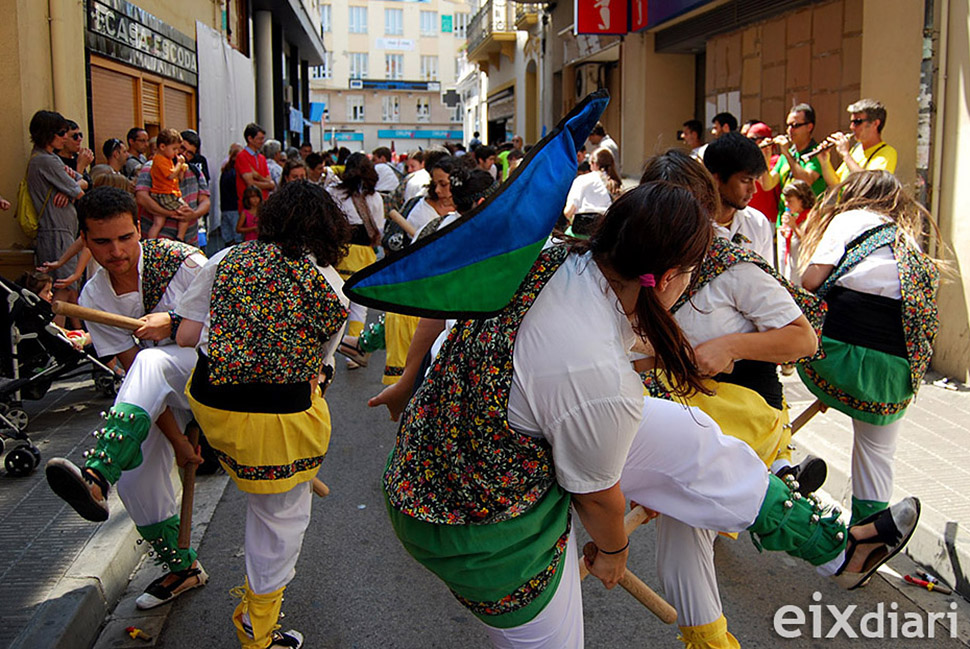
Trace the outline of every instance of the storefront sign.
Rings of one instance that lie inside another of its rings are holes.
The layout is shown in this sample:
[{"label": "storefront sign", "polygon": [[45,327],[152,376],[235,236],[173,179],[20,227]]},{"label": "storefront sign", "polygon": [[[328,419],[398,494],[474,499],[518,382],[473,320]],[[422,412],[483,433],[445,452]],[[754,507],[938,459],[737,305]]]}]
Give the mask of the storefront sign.
[{"label": "storefront sign", "polygon": [[198,70],[195,41],[138,7],[122,0],[88,0],[87,17],[86,45],[91,51],[153,73],[179,81],[196,87]]},{"label": "storefront sign", "polygon": [[425,139],[454,140],[461,141],[463,138],[463,131],[435,130],[411,130],[389,129],[382,129],[378,131],[378,138],[383,139]]},{"label": "storefront sign", "polygon": [[361,143],[364,139],[363,133],[351,132],[336,132],[333,139],[338,142],[345,141],[343,142],[361,141]]},{"label": "storefront sign", "polygon": [[575,18],[574,29],[574,34],[625,34],[629,31],[628,12],[628,0],[574,0],[574,14]]}]

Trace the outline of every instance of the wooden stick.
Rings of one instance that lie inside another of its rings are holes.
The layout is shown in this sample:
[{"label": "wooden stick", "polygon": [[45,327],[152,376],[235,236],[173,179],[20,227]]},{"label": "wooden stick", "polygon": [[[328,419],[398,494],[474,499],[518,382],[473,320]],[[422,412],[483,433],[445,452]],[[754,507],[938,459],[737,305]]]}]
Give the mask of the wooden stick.
[{"label": "wooden stick", "polygon": [[322,481],[318,478],[314,477],[311,482],[311,487],[314,494],[319,497],[325,497],[330,494],[330,490],[328,486]]},{"label": "wooden stick", "polygon": [[145,322],[134,318],[89,308],[58,300],[52,303],[52,309],[55,314],[67,317],[72,317],[87,321],[134,331],[144,326]]},{"label": "wooden stick", "polygon": [[[180,517],[180,523],[178,539],[178,545],[180,549],[189,549],[191,545],[191,529],[196,471],[198,465],[194,463],[188,463],[183,470],[183,488]],[[196,423],[192,421],[186,430],[186,435],[194,450],[199,446],[200,429]]]},{"label": "wooden stick", "polygon": [[793,435],[801,428],[809,422],[816,414],[825,412],[828,407],[820,400],[816,399],[811,405],[798,415],[791,425],[791,434]]}]

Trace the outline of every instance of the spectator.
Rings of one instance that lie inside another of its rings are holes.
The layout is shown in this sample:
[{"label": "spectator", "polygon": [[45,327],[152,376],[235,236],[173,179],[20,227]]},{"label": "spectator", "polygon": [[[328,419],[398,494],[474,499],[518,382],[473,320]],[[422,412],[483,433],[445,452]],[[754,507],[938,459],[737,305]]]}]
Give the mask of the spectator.
[{"label": "spectator", "polygon": [[766,169],[766,162],[758,146],[751,140],[737,133],[726,133],[709,144],[705,152],[704,164],[714,177],[721,200],[720,210],[714,219],[715,234],[754,252],[770,263],[774,262],[774,227],[762,213],[748,205],[754,194],[757,180]]},{"label": "spectator", "polygon": [[[78,231],[78,221],[73,201],[81,197],[84,193],[77,181],[66,170],[62,159],[54,151],[63,148],[69,131],[68,121],[57,112],[42,110],[34,114],[29,125],[30,136],[34,145],[27,169],[27,188],[38,215],[39,224],[35,248],[35,260],[37,265],[60,258],[74,242]],[[74,284],[54,289],[54,299],[72,302],[77,301],[77,291]],[[72,276],[76,268],[76,259],[72,258],[51,273],[55,280]],[[58,317],[58,324],[63,325],[64,317]]]},{"label": "spectator", "polygon": [[210,203],[208,183],[205,177],[196,166],[188,165],[183,177],[178,184],[181,198],[186,205],[174,210],[168,210],[161,207],[151,196],[152,185],[151,168],[153,163],[150,159],[140,170],[137,178],[135,190],[135,199],[139,209],[139,215],[142,231],[146,232],[152,227],[155,216],[166,216],[166,221],[159,234],[159,238],[172,239],[177,238],[180,220],[186,222],[184,241],[192,245],[198,245],[198,220],[209,212]]},{"label": "spectator", "polygon": [[[885,107],[875,99],[862,99],[848,106],[847,110],[850,114],[850,124],[851,136],[838,131],[825,140],[834,144],[843,161],[836,171],[832,168],[829,151],[822,152],[819,156],[824,178],[829,186],[833,186],[845,180],[852,173],[864,170],[885,170],[893,174],[897,163],[897,153],[895,148],[882,140],[881,133],[885,125],[887,114]],[[852,137],[856,140],[855,144],[849,145]]]},{"label": "spectator", "polygon": [[[773,165],[769,162],[769,171],[763,175],[761,182],[765,189],[773,189],[777,187],[783,192],[787,185],[797,179],[810,184],[817,197],[825,191],[827,185],[822,175],[822,167],[818,156],[806,160],[803,156],[816,148],[817,144],[813,136],[816,118],[814,109],[811,105],[804,103],[793,107],[787,116],[786,123],[787,135],[776,136],[773,141],[780,147],[781,155]],[[781,218],[785,210],[784,200],[779,200],[775,210],[776,216],[776,227],[781,227]]]},{"label": "spectator", "polygon": [[492,174],[493,180],[498,178],[498,171],[495,165],[497,156],[496,151],[492,146],[479,146],[474,152],[478,167]]},{"label": "spectator", "polygon": [[[180,152],[182,141],[180,133],[171,127],[160,131],[157,137],[158,148],[156,154],[152,159],[151,174],[151,198],[166,212],[177,212],[180,208],[188,206],[181,199],[180,183],[188,170],[185,158]],[[145,238],[153,239],[158,237],[167,220],[167,214],[158,213],[153,216],[153,223]],[[183,242],[188,224],[186,220],[177,220],[175,238]],[[196,169],[196,173],[202,173]]]},{"label": "spectator", "polygon": [[66,166],[69,167],[82,190],[87,190],[91,184],[91,180],[86,171],[89,165],[93,162],[95,157],[90,148],[82,147],[83,135],[77,123],[72,120],[68,120],[69,131],[63,142],[63,145],[57,152]]},{"label": "spectator", "polygon": [[473,138],[469,142],[468,149],[470,152],[474,152],[476,148],[482,145],[482,141],[480,139],[480,131],[473,131]]},{"label": "spectator", "polygon": [[201,153],[201,139],[197,131],[191,129],[181,130],[182,143],[181,154],[184,156],[187,163],[196,167],[206,179],[207,184],[211,184],[211,178],[207,160]]},{"label": "spectator", "polygon": [[125,176],[132,180],[136,179],[140,167],[146,163],[148,159],[145,155],[148,149],[149,139],[148,133],[143,128],[133,127],[128,132],[126,137],[129,156],[122,172]]},{"label": "spectator", "polygon": [[612,155],[616,168],[617,173],[620,174],[620,154],[617,143],[608,135],[603,124],[598,122],[591,132],[587,139],[588,144],[586,148],[591,153],[597,149],[602,148],[608,149]]},{"label": "spectator", "polygon": [[220,210],[221,216],[220,231],[223,242],[226,246],[242,242],[242,237],[237,231],[237,227],[239,212],[239,199],[236,189],[236,172],[235,165],[237,156],[243,147],[237,143],[233,143],[230,147],[227,159],[222,166],[220,174],[219,185]]},{"label": "spectator", "polygon": [[[236,229],[237,234],[241,236],[244,241],[255,241],[258,237],[258,210],[261,204],[261,192],[256,186],[251,186],[246,188],[243,194],[243,203],[239,212],[239,217]],[[292,162],[295,165],[300,163]]]},{"label": "spectator", "polygon": [[415,196],[421,196],[425,195],[427,186],[431,181],[430,173],[425,169],[424,152],[417,150],[409,153],[407,164],[409,173],[405,178],[405,188],[403,198],[403,203],[405,203]]},{"label": "spectator", "polygon": [[264,144],[261,151],[266,159],[270,177],[276,186],[279,187],[282,173],[282,166],[285,162],[285,157],[282,153],[282,147],[280,141],[273,139],[268,139]]},{"label": "spectator", "polygon": [[390,163],[392,155],[390,149],[386,147],[378,147],[372,153],[374,166],[378,174],[378,181],[375,189],[379,192],[384,193],[394,192],[400,182],[401,178],[398,173]]},{"label": "spectator", "polygon": [[157,144],[157,136],[149,137],[148,143],[148,147],[146,152],[146,156],[149,160],[153,158],[156,152]]},{"label": "spectator", "polygon": [[127,148],[123,142],[116,138],[112,138],[103,142],[102,153],[106,161],[105,163],[96,165],[91,169],[91,176],[93,181],[97,181],[99,175],[108,174],[114,174],[123,175],[122,171],[129,157]]},{"label": "spectator", "polygon": [[285,153],[285,160],[293,160],[302,159],[299,152],[299,148],[290,146],[286,148]]},{"label": "spectator", "polygon": [[695,119],[691,119],[683,123],[682,139],[687,147],[690,148],[690,156],[699,162],[703,162],[704,147],[703,138],[703,127],[700,121]]},{"label": "spectator", "polygon": [[509,175],[518,167],[525,155],[522,150],[518,149],[514,149],[508,153],[507,159],[509,166]]},{"label": "spectator", "polygon": [[307,165],[301,160],[288,160],[286,164],[283,166],[280,184],[280,188],[287,183],[297,180],[307,180]]},{"label": "spectator", "polygon": [[311,143],[304,141],[301,145],[299,149],[299,156],[304,162],[311,153],[313,153],[313,148]]},{"label": "spectator", "polygon": [[[752,207],[765,215],[772,224],[774,222],[781,191],[780,187],[767,188],[763,183],[764,174],[756,183],[756,191],[749,204]],[[757,144],[766,157],[767,168],[772,169],[779,158],[779,154],[772,154],[773,144],[773,132],[769,126],[760,122],[753,124],[746,124],[746,137]]]},{"label": "spectator", "polygon": [[736,117],[732,114],[728,112],[723,112],[716,114],[712,120],[711,136],[716,139],[727,133],[737,131],[738,127],[738,122]]},{"label": "spectator", "polygon": [[740,131],[741,134],[749,138],[749,133],[752,126],[764,123],[759,119],[749,119],[741,126]]},{"label": "spectator", "polygon": [[272,191],[276,186],[270,176],[265,156],[259,152],[265,142],[265,131],[259,124],[251,123],[244,128],[244,135],[247,146],[236,156],[236,176],[237,200],[241,202],[242,194],[246,187],[253,185],[263,190],[263,201],[268,196],[268,192]]}]

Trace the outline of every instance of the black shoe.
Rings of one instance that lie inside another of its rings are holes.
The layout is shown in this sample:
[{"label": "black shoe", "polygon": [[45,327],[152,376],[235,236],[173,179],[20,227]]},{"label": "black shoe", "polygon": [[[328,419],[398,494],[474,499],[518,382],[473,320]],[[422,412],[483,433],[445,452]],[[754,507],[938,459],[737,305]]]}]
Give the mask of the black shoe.
[{"label": "black shoe", "polygon": [[[151,609],[171,601],[186,591],[203,586],[208,582],[208,576],[200,562],[196,561],[196,567],[183,570],[164,575],[153,581],[136,600],[136,607],[141,610]],[[163,583],[171,574],[178,578],[171,584],[165,587]]]},{"label": "black shoe", "polygon": [[268,649],[272,649],[276,648],[283,649],[302,649],[305,637],[299,632],[291,629],[285,632],[273,631],[272,642]]},{"label": "black shoe", "polygon": [[776,476],[792,486],[792,488],[803,496],[807,496],[816,491],[823,485],[827,476],[827,465],[823,459],[809,455],[798,465],[785,467],[777,472]]},{"label": "black shoe", "polygon": [[[871,515],[849,529],[843,565],[832,579],[847,590],[852,590],[866,586],[878,569],[903,549],[916,529],[921,511],[920,501],[914,497],[908,497],[889,508]],[[870,551],[861,571],[857,573],[849,573],[845,569],[860,544],[878,543],[883,544]],[[868,523],[873,523],[877,534],[864,538],[855,538],[850,531]]]},{"label": "black shoe", "polygon": [[[91,470],[82,470],[70,461],[64,458],[52,458],[47,462],[45,471],[47,480],[54,493],[67,502],[81,517],[93,522],[102,522],[108,519],[108,507],[107,503],[108,483],[97,475]],[[102,500],[96,500],[90,490],[90,484],[96,484],[101,488]]]}]

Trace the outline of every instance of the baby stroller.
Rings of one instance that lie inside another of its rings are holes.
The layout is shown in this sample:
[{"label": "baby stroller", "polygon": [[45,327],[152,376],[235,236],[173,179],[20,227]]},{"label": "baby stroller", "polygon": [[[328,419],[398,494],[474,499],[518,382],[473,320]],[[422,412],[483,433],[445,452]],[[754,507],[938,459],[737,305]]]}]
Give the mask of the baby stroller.
[{"label": "baby stroller", "polygon": [[46,394],[54,380],[74,377],[92,371],[96,387],[108,397],[116,393],[118,379],[113,371],[94,356],[76,348],[65,334],[52,323],[54,315],[49,304],[30,291],[0,277],[0,331],[8,331],[9,335],[0,337],[0,436],[0,454],[4,448],[4,440],[16,442],[6,455],[3,465],[8,473],[15,476],[27,475],[36,469],[41,459],[39,450],[30,441],[25,431],[30,420],[22,406],[24,399],[37,400]]}]

